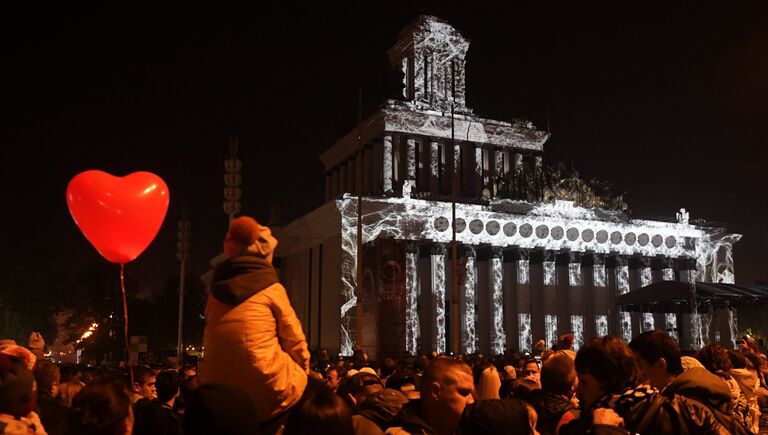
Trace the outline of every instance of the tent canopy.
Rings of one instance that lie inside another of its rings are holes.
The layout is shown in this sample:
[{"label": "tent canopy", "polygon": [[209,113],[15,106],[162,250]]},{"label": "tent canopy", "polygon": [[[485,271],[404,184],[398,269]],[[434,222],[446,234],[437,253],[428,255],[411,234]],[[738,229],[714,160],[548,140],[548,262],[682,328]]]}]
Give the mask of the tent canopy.
[{"label": "tent canopy", "polygon": [[768,303],[768,287],[759,285],[744,285],[696,282],[694,286],[687,282],[673,281],[659,281],[624,294],[617,297],[616,301],[625,311],[646,312],[690,312],[692,301],[696,301],[697,306],[730,306],[737,307],[744,304],[759,303]]}]

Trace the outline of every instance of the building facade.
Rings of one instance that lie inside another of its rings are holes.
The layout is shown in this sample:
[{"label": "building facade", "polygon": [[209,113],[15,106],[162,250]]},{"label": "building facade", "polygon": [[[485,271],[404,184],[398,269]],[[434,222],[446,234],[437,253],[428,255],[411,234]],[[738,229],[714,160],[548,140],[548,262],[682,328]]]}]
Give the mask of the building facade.
[{"label": "building facade", "polygon": [[662,328],[679,337],[684,347],[697,347],[713,339],[729,344],[735,339],[734,312],[726,307],[708,313],[627,313],[616,307],[614,297],[660,280],[734,282],[732,246],[741,236],[690,223],[683,208],[672,222],[628,219],[622,199],[581,180],[572,172],[546,166],[543,156],[548,134],[525,121],[505,122],[477,117],[465,102],[465,57],[470,44],[457,30],[438,18],[422,15],[403,31],[388,54],[392,66],[402,74],[402,98],[386,101],[378,110],[320,156],[325,168],[326,204],[278,230],[280,271],[312,347],[328,348],[349,356],[358,345],[374,356],[449,352],[499,354],[509,350],[526,350],[541,338],[550,346],[560,333],[574,333],[577,347],[593,335],[617,334],[627,339],[647,329]]}]

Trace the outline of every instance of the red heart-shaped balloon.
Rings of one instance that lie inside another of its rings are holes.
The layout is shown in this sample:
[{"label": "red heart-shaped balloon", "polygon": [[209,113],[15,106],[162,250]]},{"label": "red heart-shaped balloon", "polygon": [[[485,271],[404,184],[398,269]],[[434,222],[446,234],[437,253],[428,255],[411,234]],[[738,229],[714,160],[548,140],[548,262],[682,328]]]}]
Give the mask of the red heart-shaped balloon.
[{"label": "red heart-shaped balloon", "polygon": [[133,260],[145,250],[152,241],[161,227],[169,205],[169,194],[167,186],[161,178],[149,172],[136,172],[124,177],[116,177],[98,170],[90,170],[78,174],[69,182],[66,193],[68,208],[75,222],[89,242],[95,247],[98,252],[110,262],[124,264]]}]

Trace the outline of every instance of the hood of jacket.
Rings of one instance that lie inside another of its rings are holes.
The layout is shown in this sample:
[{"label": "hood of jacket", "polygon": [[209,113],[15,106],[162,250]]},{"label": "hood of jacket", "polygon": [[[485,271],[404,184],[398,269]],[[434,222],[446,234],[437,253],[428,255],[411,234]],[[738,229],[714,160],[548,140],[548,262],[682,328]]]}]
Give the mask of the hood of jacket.
[{"label": "hood of jacket", "polygon": [[663,391],[664,395],[670,397],[675,394],[695,399],[712,406],[718,408],[731,402],[731,393],[729,387],[723,379],[704,368],[693,368],[675,377],[672,381]]},{"label": "hood of jacket", "polygon": [[408,403],[408,399],[402,392],[392,389],[384,389],[368,396],[360,405],[358,409],[358,413],[372,421],[381,427],[386,427],[400,411],[404,405]]},{"label": "hood of jacket", "polygon": [[537,426],[542,426],[546,423],[552,423],[557,424],[564,413],[573,408],[571,402],[564,396],[537,389],[532,392],[529,401],[533,406],[537,413],[538,417],[538,422]]},{"label": "hood of jacket", "polygon": [[265,258],[252,255],[244,255],[231,258],[216,266],[213,276],[213,282],[211,286],[211,295],[222,302],[231,305],[238,305],[257,293],[279,281],[276,272],[273,267]]},{"label": "hood of jacket", "polygon": [[420,406],[420,400],[413,400],[403,406],[397,416],[393,419],[389,425],[389,427],[400,427],[412,434],[435,434],[437,433],[427,422],[423,420],[419,414]]},{"label": "hood of jacket", "polygon": [[731,376],[736,380],[742,392],[748,400],[755,396],[757,388],[759,384],[757,373],[755,371],[744,368],[732,369],[730,371]]}]

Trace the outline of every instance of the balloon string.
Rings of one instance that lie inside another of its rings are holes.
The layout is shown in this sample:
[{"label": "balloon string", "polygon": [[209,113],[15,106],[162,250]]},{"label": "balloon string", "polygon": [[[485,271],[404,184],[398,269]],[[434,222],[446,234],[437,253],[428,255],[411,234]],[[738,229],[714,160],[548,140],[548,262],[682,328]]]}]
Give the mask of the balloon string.
[{"label": "balloon string", "polygon": [[124,264],[120,264],[120,280],[122,295],[123,304],[124,320],[124,336],[127,361],[130,376],[131,388],[132,390],[134,387],[134,377],[133,368],[130,362],[130,353],[128,331],[128,312],[126,294],[124,279]]}]

